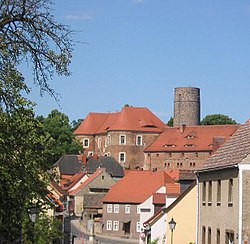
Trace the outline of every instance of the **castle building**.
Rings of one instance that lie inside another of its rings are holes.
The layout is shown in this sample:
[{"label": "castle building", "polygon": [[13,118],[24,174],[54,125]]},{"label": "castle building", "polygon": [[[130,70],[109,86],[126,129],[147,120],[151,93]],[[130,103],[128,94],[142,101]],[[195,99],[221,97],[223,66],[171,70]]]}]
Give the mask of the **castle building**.
[{"label": "castle building", "polygon": [[203,162],[207,159],[238,129],[239,125],[200,126],[200,89],[193,87],[179,87],[175,88],[174,103],[174,127],[169,127],[156,116],[148,108],[132,107],[124,107],[120,112],[108,113],[89,113],[87,117],[75,131],[76,138],[83,144],[84,154],[90,156],[95,154],[99,156],[112,156],[126,169],[144,169],[146,170],[171,169],[196,170],[200,168]]},{"label": "castle building", "polygon": [[194,126],[187,126],[184,125],[176,127],[168,127],[160,135],[149,147],[144,150],[145,154],[145,158],[144,169],[156,170],[163,169],[172,169],[195,170],[199,169],[202,165],[204,161],[210,157],[226,140],[232,136],[235,131],[239,128],[239,125],[228,125]]},{"label": "castle building", "polygon": [[162,133],[167,126],[147,108],[131,107],[124,107],[120,112],[110,113],[89,113],[87,117],[75,131],[76,139],[83,143],[84,154],[90,156],[96,154],[99,156],[113,156],[124,168],[129,169],[142,168],[144,164],[144,149],[154,142],[158,136]]},{"label": "castle building", "polygon": [[199,125],[200,123],[200,90],[199,88],[191,87],[177,87],[179,88],[175,88],[174,101],[174,126],[179,126],[184,125],[188,126],[195,125]]}]

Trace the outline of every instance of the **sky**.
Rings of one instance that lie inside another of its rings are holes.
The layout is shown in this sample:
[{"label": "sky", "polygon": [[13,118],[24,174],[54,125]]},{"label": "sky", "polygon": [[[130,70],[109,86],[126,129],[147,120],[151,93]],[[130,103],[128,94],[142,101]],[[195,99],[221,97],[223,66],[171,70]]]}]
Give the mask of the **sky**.
[{"label": "sky", "polygon": [[173,113],[174,87],[197,87],[201,89],[201,118],[209,114],[223,113],[234,119],[239,123],[243,123],[250,118],[250,1],[220,0],[75,0],[54,0],[54,15],[57,21],[67,25],[77,32],[74,36],[75,41],[82,42],[75,47],[70,68],[72,73],[71,77],[54,77],[50,83],[51,87],[61,95],[60,106],[47,94],[40,98],[38,88],[33,88],[31,97],[37,104],[35,110],[37,114],[47,116],[52,109],[57,109],[69,116],[70,121],[85,118],[89,112],[111,112],[120,111],[126,103],[135,107],[146,107],[158,116],[162,121],[167,122]]}]

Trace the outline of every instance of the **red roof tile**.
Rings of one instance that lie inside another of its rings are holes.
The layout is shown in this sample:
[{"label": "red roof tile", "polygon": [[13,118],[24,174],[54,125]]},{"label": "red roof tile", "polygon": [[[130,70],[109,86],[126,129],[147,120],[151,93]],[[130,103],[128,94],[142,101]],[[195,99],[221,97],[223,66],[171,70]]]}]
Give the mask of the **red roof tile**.
[{"label": "red roof tile", "polygon": [[66,188],[65,189],[65,190],[69,190],[70,189],[74,186],[85,176],[85,172],[78,172],[80,173],[76,173],[70,180],[70,183],[68,183]]},{"label": "red roof tile", "polygon": [[122,130],[127,131],[152,132],[156,132],[159,133],[163,131],[163,129],[167,127],[159,118],[152,113],[149,109],[141,107],[124,107],[120,112],[110,113],[90,113],[87,117],[81,124],[74,132],[77,135],[89,135],[107,133],[107,131],[118,131]]},{"label": "red roof tile", "polygon": [[69,195],[73,196],[77,194],[80,190],[86,186],[91,182],[97,177],[105,171],[105,169],[103,168],[98,168],[93,174],[89,176],[89,178],[80,185],[75,189],[74,188],[71,192],[69,188]]},{"label": "red roof tile", "polygon": [[205,162],[202,169],[200,171],[205,170],[217,168],[221,168],[234,166],[240,163],[246,157],[250,154],[250,120],[249,120],[238,129],[235,133],[223,146],[219,148],[213,156],[206,161]]},{"label": "red roof tile", "polygon": [[144,202],[147,198],[157,191],[161,186],[166,186],[166,183],[174,183],[173,179],[163,171],[158,171],[154,172],[150,171],[131,171],[124,176],[119,182],[112,186],[110,190],[104,198],[102,202],[108,202],[131,203],[140,203]]},{"label": "red roof tile", "polygon": [[183,129],[182,127],[178,127],[166,128],[164,132],[160,134],[160,136],[144,151],[149,152],[173,152],[182,151],[180,152],[187,151],[215,151],[218,147],[217,143],[223,141],[223,142],[231,136],[239,127],[239,125],[209,125],[207,126],[188,126]]}]

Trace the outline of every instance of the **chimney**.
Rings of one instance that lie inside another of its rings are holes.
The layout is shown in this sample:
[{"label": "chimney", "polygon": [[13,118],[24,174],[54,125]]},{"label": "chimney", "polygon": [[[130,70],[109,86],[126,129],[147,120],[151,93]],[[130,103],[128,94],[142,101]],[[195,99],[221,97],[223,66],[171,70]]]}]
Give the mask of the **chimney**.
[{"label": "chimney", "polygon": [[96,154],[94,154],[92,158],[96,160],[98,159],[98,155]]},{"label": "chimney", "polygon": [[86,165],[87,161],[87,156],[84,154],[82,154],[82,164],[85,165]]},{"label": "chimney", "polygon": [[180,133],[183,134],[186,127],[185,123],[184,125],[183,123],[180,127]]}]

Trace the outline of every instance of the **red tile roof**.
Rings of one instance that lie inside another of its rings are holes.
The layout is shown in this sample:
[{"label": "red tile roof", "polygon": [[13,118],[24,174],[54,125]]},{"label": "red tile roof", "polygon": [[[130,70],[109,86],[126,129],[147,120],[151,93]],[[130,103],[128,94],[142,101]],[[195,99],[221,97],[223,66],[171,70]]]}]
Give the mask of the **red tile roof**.
[{"label": "red tile roof", "polygon": [[150,132],[155,132],[159,133],[163,131],[167,126],[157,117],[148,109],[143,107],[124,107],[120,112],[110,113],[89,113],[87,117],[81,124],[74,132],[77,135],[89,135],[106,133],[109,131],[127,131]]},{"label": "red tile roof", "polygon": [[67,195],[67,192],[58,184],[53,180],[52,180],[50,184],[50,185],[52,188],[54,190],[61,196]]},{"label": "red tile roof", "polygon": [[238,129],[235,133],[223,146],[219,148],[213,156],[206,161],[205,162],[201,171],[204,170],[219,168],[231,167],[236,165],[240,163],[245,158],[250,154],[250,120],[249,120]]},{"label": "red tile roof", "polygon": [[131,171],[124,176],[119,182],[112,186],[110,190],[104,198],[103,202],[131,203],[141,203],[143,202],[154,193],[161,187],[166,185],[168,183],[174,183],[173,179],[163,171],[158,171],[154,172],[150,171]]},{"label": "red tile roof", "polygon": [[178,127],[166,128],[164,132],[160,134],[160,135],[149,147],[145,149],[145,152],[175,152],[182,151],[180,152],[191,151],[215,151],[218,147],[218,143],[224,142],[227,139],[239,128],[239,125],[209,125],[207,126],[196,126]]},{"label": "red tile roof", "polygon": [[105,170],[104,168],[98,168],[93,174],[89,176],[89,178],[80,185],[75,189],[74,188],[71,192],[69,188],[69,195],[73,196],[77,194],[77,193],[91,182],[101,174],[106,171]]},{"label": "red tile roof", "polygon": [[67,184],[67,187],[63,188],[68,191],[70,189],[74,186],[86,175],[85,172],[78,172],[80,173],[76,173],[70,180],[70,183]]}]

